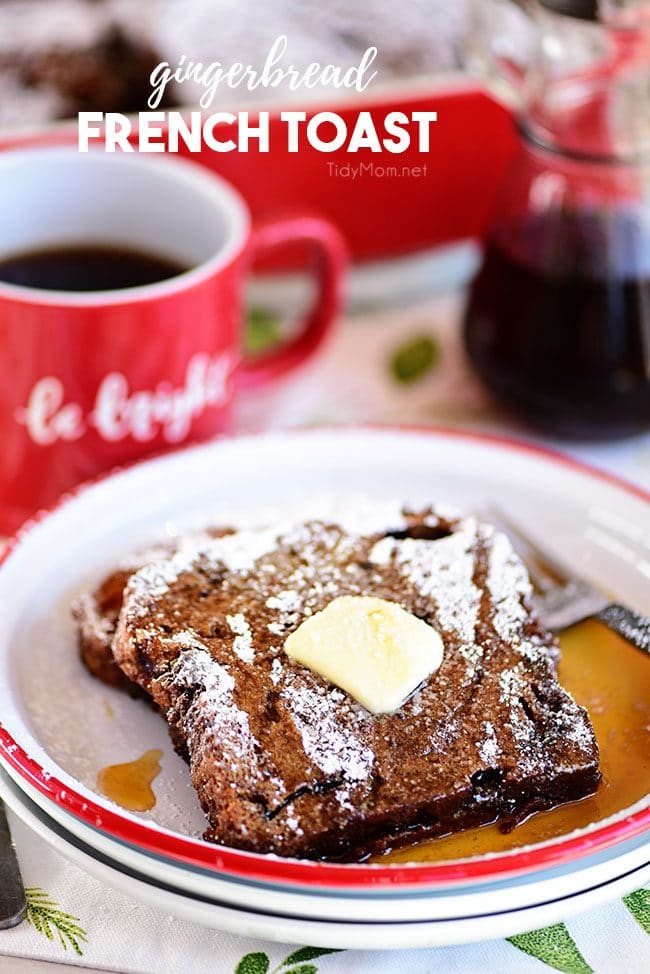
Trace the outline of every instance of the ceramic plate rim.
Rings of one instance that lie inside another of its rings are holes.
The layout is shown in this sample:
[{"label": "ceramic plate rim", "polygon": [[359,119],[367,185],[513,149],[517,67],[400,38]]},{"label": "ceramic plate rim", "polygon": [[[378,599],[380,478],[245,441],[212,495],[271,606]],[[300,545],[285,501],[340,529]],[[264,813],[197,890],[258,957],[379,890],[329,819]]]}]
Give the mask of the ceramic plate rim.
[{"label": "ceramic plate rim", "polygon": [[[551,842],[477,858],[437,863],[388,865],[320,863],[257,854],[214,845],[126,817],[120,811],[100,805],[54,777],[27,753],[0,721],[0,757],[40,792],[44,798],[64,807],[68,813],[120,840],[158,854],[210,869],[215,869],[246,879],[335,888],[370,887],[374,885],[419,886],[471,880],[491,880],[510,873],[531,871],[574,859],[633,837],[650,827],[650,806],[621,811],[620,815],[580,834],[571,834]],[[454,428],[359,424],[229,435],[208,443],[141,461],[106,473],[67,492],[54,505],[35,514],[8,542],[0,555],[0,570],[14,552],[49,517],[74,503],[76,498],[99,485],[147,466],[153,469],[161,462],[177,462],[186,452],[218,450],[222,443],[257,442],[260,437],[317,437],[326,434],[398,434],[478,442],[486,446],[527,454],[599,480],[650,504],[650,492],[564,454],[516,438]]]},{"label": "ceramic plate rim", "polygon": [[[94,850],[81,839],[69,833],[60,824],[56,830],[50,827],[50,820],[45,810],[24,805],[22,799],[30,800],[18,789],[19,797],[12,795],[31,819],[25,823],[60,854],[103,881],[134,896],[133,883],[137,885],[135,896],[144,901],[143,888],[156,893],[156,906],[161,893],[166,897],[164,907],[175,915],[206,925],[206,907],[210,927],[286,943],[310,943],[317,946],[353,949],[367,948],[367,933],[372,932],[374,949],[397,949],[461,944],[478,940],[476,925],[486,923],[492,926],[486,939],[505,937],[561,920],[586,908],[580,899],[595,893],[598,905],[613,898],[610,887],[616,887],[616,895],[622,895],[642,882],[649,864],[637,866],[583,891],[556,897],[518,909],[447,918],[369,922],[356,920],[344,921],[253,910],[216,901],[162,884],[158,884],[139,871],[126,869],[106,854],[97,860]],[[243,931],[236,918],[249,918],[256,929]],[[202,916],[191,915],[192,909],[202,911]],[[120,884],[114,883],[114,875],[120,875]],[[555,915],[546,915],[550,909]],[[30,820],[36,819],[38,827]]]},{"label": "ceramic plate rim", "polygon": [[0,765],[0,792],[10,806],[12,801],[22,802],[49,822],[103,857],[107,857],[127,869],[134,870],[153,883],[160,883],[193,896],[205,897],[243,909],[254,909],[317,920],[383,921],[390,923],[428,919],[440,921],[466,915],[490,916],[494,902],[499,902],[501,912],[578,893],[626,873],[629,868],[650,868],[650,851],[645,841],[628,840],[614,849],[602,851],[594,857],[584,857],[579,862],[529,874],[511,875],[489,884],[448,884],[408,890],[387,886],[378,897],[376,891],[311,889],[246,882],[227,876],[196,872],[192,867],[151,855],[118,841],[67,815],[53,802],[46,808],[39,804],[33,789]]}]

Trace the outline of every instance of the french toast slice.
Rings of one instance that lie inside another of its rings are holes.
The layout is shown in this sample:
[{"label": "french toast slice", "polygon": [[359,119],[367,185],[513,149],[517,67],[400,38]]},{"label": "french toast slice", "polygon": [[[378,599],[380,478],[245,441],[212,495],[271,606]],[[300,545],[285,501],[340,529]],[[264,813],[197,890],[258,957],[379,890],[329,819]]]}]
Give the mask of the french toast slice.
[{"label": "french toast slice", "polygon": [[[208,819],[207,839],[242,849],[310,859],[355,859],[396,845],[497,821],[505,831],[533,812],[592,794],[599,782],[598,749],[588,715],[557,682],[558,645],[533,612],[527,572],[504,535],[474,518],[454,519],[426,509],[362,527],[363,511],[344,525],[317,521],[232,534],[143,567],[128,579],[112,649],[121,671],[153,698],[165,716],[177,748],[189,761],[191,778]],[[371,595],[395,602],[439,630],[444,644],[443,664],[395,712],[376,716],[318,674],[292,660],[283,650],[284,640],[302,621],[341,595]]]},{"label": "french toast slice", "polygon": [[122,607],[124,589],[131,575],[149,563],[175,554],[180,548],[198,543],[206,538],[217,538],[233,532],[231,527],[214,527],[198,533],[184,535],[161,543],[154,547],[146,549],[126,559],[102,580],[92,592],[83,593],[73,602],[72,613],[78,624],[78,643],[81,660],[90,673],[100,681],[125,692],[134,697],[149,697],[137,683],[128,679],[115,662],[112,645],[118,618]]}]

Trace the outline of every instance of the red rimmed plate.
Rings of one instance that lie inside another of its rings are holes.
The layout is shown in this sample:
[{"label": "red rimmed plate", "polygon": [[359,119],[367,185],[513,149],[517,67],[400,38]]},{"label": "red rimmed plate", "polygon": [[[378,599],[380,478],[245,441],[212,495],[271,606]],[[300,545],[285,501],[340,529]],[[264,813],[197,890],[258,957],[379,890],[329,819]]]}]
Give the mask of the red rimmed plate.
[{"label": "red rimmed plate", "polygon": [[[299,508],[337,505],[348,497],[401,498],[413,503],[440,500],[471,508],[497,498],[523,519],[533,520],[540,534],[562,538],[562,551],[573,565],[642,610],[646,599],[650,528],[650,505],[646,494],[560,457],[505,440],[450,431],[358,430],[310,431],[229,439],[140,465],[84,488],[26,527],[5,551],[0,572],[0,600],[3,622],[0,644],[0,757],[16,780],[28,782],[46,810],[54,806],[118,840],[158,856],[247,881],[347,891],[419,890],[451,883],[487,883],[580,860],[632,840],[650,827],[648,800],[608,821],[550,843],[499,855],[456,862],[398,866],[307,863],[248,854],[210,845],[186,834],[200,834],[200,816],[187,787],[185,766],[171,754],[162,721],[143,707],[93,682],[77,662],[68,605],[74,591],[98,578],[125,553],[160,536],[161,529],[179,529],[208,520],[264,519]],[[159,802],[153,814],[142,817],[122,811],[92,789],[98,769],[162,743],[166,750]],[[594,541],[605,529],[618,544],[606,548]],[[264,498],[259,498],[259,470],[264,470]],[[591,530],[597,515],[600,534]]]},{"label": "red rimmed plate", "polygon": [[[571,914],[596,907],[645,883],[649,869],[631,864],[627,855],[617,856],[615,872],[610,869],[606,878],[591,870],[574,890],[556,882],[524,891],[530,894],[523,902],[520,888],[487,892],[483,897],[483,909],[477,908],[476,895],[458,891],[454,910],[440,908],[448,897],[432,896],[423,900],[424,909],[416,915],[414,898],[407,899],[404,918],[393,917],[387,922],[377,909],[378,900],[369,901],[370,910],[359,918],[355,899],[353,915],[348,900],[335,906],[333,899],[318,898],[317,913],[283,912],[277,889],[270,895],[260,888],[257,900],[253,900],[251,886],[242,884],[243,896],[235,905],[230,899],[179,888],[161,877],[152,877],[146,861],[139,871],[138,863],[110,855],[120,848],[115,844],[99,853],[95,845],[59,826],[11,782],[0,767],[0,796],[22,821],[61,854],[95,877],[156,909],[165,909],[169,914],[213,928],[288,943],[306,943],[320,947],[365,949],[370,939],[374,949],[427,947],[463,943],[483,938],[506,936],[566,920]],[[292,901],[301,906],[316,898],[298,894]]]}]

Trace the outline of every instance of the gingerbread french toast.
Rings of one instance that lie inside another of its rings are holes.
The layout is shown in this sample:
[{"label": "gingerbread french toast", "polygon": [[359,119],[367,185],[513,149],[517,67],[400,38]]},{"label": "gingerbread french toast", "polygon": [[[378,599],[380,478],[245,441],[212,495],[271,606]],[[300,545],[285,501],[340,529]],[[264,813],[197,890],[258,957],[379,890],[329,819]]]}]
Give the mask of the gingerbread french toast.
[{"label": "gingerbread french toast", "polygon": [[[496,821],[507,830],[533,812],[580,798],[595,791],[599,781],[598,748],[587,713],[561,688],[556,675],[558,647],[534,614],[527,572],[505,536],[476,518],[450,518],[426,509],[369,529],[316,520],[236,533],[204,541],[144,565],[127,578],[109,650],[120,673],[152,698],[167,720],[176,749],[188,760],[191,778],[208,820],[206,839],[250,851],[306,858],[357,859],[393,846]],[[339,685],[288,655],[287,638],[337,600],[365,596],[396,606],[438,632],[443,648],[441,664],[391,713],[373,713]]]},{"label": "gingerbread french toast", "polygon": [[185,545],[197,544],[201,538],[222,536],[231,532],[232,528],[216,527],[207,529],[199,534],[191,534],[175,539],[171,539],[137,553],[126,559],[100,582],[96,589],[81,595],[72,605],[72,613],[78,624],[78,642],[81,659],[91,674],[104,683],[125,691],[134,697],[147,696],[140,686],[127,678],[115,661],[113,654],[113,641],[118,618],[121,610],[125,586],[132,574],[150,562],[171,556]]}]

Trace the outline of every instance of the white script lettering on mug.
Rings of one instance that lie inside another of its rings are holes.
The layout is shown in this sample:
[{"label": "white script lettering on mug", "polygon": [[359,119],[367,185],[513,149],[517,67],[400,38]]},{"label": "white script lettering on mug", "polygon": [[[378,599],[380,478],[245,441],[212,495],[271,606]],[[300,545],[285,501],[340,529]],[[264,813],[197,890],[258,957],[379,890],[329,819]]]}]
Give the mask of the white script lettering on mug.
[{"label": "white script lettering on mug", "polygon": [[169,382],[160,382],[154,390],[130,392],[127,377],[117,371],[109,374],[99,383],[92,410],[85,416],[78,403],[67,403],[63,383],[55,376],[46,376],[37,381],[30,392],[26,405],[15,412],[16,422],[25,427],[28,434],[35,443],[46,447],[59,440],[76,441],[93,428],[103,440],[115,442],[131,437],[138,442],[148,442],[160,432],[167,443],[179,443],[187,437],[193,420],[209,407],[222,405],[228,400],[231,378],[235,364],[232,355],[224,354],[213,357],[198,353],[189,361],[183,385],[175,388]]}]

